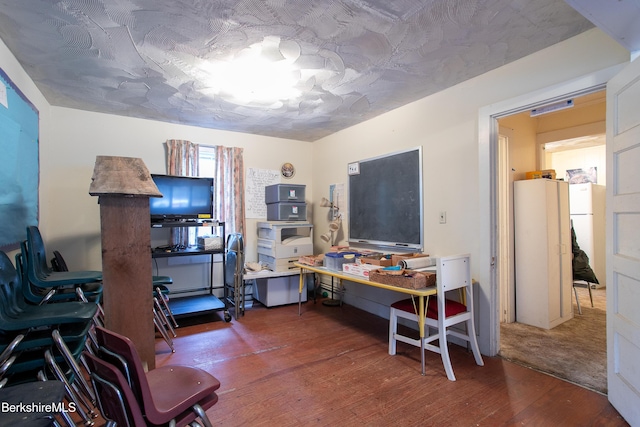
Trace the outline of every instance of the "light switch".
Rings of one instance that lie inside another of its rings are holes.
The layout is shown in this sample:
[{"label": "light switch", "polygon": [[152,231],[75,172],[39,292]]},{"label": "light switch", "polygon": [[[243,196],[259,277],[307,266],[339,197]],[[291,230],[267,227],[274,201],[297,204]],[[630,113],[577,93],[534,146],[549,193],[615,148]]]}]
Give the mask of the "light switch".
[{"label": "light switch", "polygon": [[446,222],[446,213],[445,211],[441,211],[439,214],[439,223],[441,224],[445,224]]},{"label": "light switch", "polygon": [[348,175],[356,175],[360,173],[359,168],[359,162],[354,162],[356,163],[352,163],[348,164]]}]

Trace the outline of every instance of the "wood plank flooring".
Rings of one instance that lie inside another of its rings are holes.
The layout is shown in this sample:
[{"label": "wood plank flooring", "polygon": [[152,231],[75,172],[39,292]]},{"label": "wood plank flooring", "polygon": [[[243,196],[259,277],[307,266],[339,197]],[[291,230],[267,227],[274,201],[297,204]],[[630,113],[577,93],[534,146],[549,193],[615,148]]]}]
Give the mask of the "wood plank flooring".
[{"label": "wood plank flooring", "polygon": [[398,342],[398,355],[388,355],[388,321],[350,306],[330,307],[310,301],[302,305],[302,316],[298,316],[298,305],[266,308],[257,303],[239,319],[225,324],[220,313],[209,314],[207,318],[183,318],[175,342],[176,352],[172,354],[165,342],[156,339],[156,365],[185,364],[206,369],[220,380],[219,402],[207,412],[214,424],[222,426],[385,426],[390,425],[421,426],[628,426],[605,396],[542,373],[531,370],[496,357],[484,357],[485,366],[477,366],[471,353],[458,346],[451,345],[452,362],[457,382],[448,381],[438,354],[427,352],[427,374],[420,376],[420,356],[418,348]]}]

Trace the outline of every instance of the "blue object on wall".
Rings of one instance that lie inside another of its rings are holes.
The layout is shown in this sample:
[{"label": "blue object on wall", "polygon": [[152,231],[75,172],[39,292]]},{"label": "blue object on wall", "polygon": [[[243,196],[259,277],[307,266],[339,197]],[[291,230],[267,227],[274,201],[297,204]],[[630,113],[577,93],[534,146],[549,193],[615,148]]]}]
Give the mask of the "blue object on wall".
[{"label": "blue object on wall", "polygon": [[38,146],[39,130],[39,112],[35,107],[13,83],[1,68],[0,71],[0,150],[1,154],[0,159],[0,249],[6,251],[12,250],[19,247],[19,242],[26,239],[26,226],[38,224],[39,150]]}]

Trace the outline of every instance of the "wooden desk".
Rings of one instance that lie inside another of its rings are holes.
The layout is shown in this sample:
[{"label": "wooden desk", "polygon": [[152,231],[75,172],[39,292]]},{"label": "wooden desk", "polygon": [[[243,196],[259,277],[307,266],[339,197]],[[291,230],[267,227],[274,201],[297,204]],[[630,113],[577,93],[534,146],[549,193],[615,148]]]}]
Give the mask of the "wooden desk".
[{"label": "wooden desk", "polygon": [[341,281],[344,280],[402,293],[417,297],[418,303],[419,330],[421,346],[421,369],[422,375],[425,375],[425,359],[424,346],[426,309],[429,296],[436,295],[436,286],[434,286],[418,289],[411,289],[394,286],[368,280],[364,278],[339,271],[330,270],[324,267],[319,267],[311,266],[299,263],[294,263],[295,267],[300,268],[299,297],[299,315],[301,315],[301,299],[305,284],[304,275],[309,272],[327,275],[337,278]]}]

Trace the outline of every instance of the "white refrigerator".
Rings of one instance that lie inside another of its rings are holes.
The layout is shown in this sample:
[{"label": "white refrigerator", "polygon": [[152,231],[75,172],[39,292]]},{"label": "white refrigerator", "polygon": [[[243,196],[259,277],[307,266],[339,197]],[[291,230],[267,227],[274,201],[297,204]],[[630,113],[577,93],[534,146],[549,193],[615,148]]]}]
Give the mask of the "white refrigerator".
[{"label": "white refrigerator", "polygon": [[516,321],[522,323],[546,329],[550,329],[568,320],[573,317],[572,293],[572,245],[570,229],[569,196],[569,186],[567,182],[548,179],[533,179],[514,182],[515,275],[516,285]]},{"label": "white refrigerator", "polygon": [[604,287],[606,278],[605,251],[605,186],[588,183],[569,185],[570,203],[570,216],[576,236],[577,243],[589,258],[589,263],[599,282],[598,287]]}]

